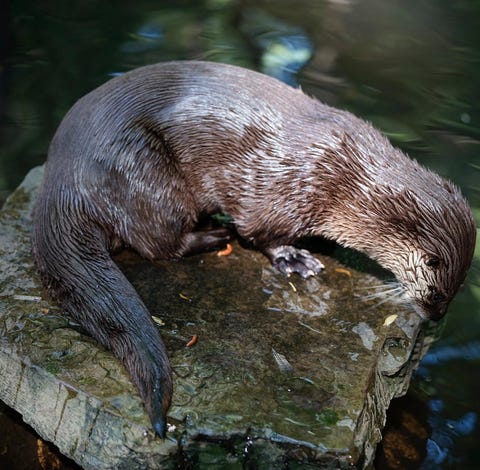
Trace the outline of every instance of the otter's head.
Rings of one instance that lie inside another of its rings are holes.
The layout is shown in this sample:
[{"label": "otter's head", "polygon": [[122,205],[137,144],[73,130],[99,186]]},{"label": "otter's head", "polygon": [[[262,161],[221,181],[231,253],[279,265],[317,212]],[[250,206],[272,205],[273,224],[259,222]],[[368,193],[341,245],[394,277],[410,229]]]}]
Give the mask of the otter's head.
[{"label": "otter's head", "polygon": [[322,197],[317,204],[322,207],[317,232],[344,245],[366,253],[395,275],[403,291],[402,298],[414,307],[421,316],[427,319],[438,320],[445,314],[448,305],[464,281],[472,260],[476,237],[476,227],[471,210],[458,188],[391,146],[387,139],[370,126],[355,121],[357,128],[354,137],[344,132],[333,145],[315,146],[313,152],[319,149],[323,152],[318,160],[318,179],[322,181]]},{"label": "otter's head", "polygon": [[476,237],[476,228],[472,213],[468,205],[456,187],[432,173],[422,168],[424,184],[429,183],[429,187],[416,187],[415,180],[412,189],[404,189],[392,196],[389,203],[390,209],[378,227],[383,249],[373,255],[383,266],[392,271],[404,289],[404,297],[417,311],[422,317],[432,320],[439,320],[445,315],[448,305],[464,281],[472,260]]}]

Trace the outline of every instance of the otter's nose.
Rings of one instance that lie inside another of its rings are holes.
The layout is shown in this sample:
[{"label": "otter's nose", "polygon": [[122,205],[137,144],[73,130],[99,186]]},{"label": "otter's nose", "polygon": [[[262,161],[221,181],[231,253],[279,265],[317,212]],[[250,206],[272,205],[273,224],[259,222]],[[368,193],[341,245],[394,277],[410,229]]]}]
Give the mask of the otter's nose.
[{"label": "otter's nose", "polygon": [[428,314],[427,316],[429,320],[438,321],[443,318],[446,313],[447,309],[447,304],[445,303],[441,303],[443,304],[430,305],[427,309]]}]

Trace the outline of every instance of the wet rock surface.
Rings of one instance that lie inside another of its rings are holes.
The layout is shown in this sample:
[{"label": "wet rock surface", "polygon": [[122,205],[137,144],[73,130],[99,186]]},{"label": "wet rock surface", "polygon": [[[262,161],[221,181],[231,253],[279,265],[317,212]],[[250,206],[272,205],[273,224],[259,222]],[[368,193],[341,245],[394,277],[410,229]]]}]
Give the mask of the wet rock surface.
[{"label": "wet rock surface", "polygon": [[405,394],[412,372],[429,343],[415,313],[384,302],[380,307],[364,299],[369,288],[381,282],[373,277],[347,268],[331,258],[321,257],[327,269],[315,278],[285,277],[271,269],[263,255],[235,244],[230,257],[206,254],[172,262],[150,263],[127,251],[114,258],[148,305],[166,343],[174,371],[174,393],[166,441],[155,438],[134,387],[119,362],[78,327],[68,322],[43,293],[30,257],[29,233],[31,205],[43,170],[36,167],[10,197],[0,215],[0,399],[16,410],[45,439],[54,443],[66,454],[86,469],[135,468],[214,467],[284,468],[287,464],[307,463],[326,468],[368,467],[372,461],[391,398]]}]

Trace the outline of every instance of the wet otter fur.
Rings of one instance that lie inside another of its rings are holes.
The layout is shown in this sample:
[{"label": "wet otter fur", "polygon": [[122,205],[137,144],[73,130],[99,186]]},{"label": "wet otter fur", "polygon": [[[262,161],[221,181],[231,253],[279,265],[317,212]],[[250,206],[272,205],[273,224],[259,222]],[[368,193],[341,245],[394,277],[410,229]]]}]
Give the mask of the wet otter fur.
[{"label": "wet otter fur", "polygon": [[404,155],[369,124],[344,111],[336,110],[274,79],[242,68],[207,62],[186,61],[159,64],[140,68],[112,79],[79,100],[66,115],[52,140],[43,181],[33,213],[33,255],[47,289],[61,304],[65,312],[122,361],[137,386],[156,432],[163,437],[172,390],[171,370],[164,345],[143,302],[110,257],[110,250],[122,246],[131,247],[147,259],[174,259],[196,251],[224,246],[230,235],[223,228],[208,232],[194,231],[200,216],[221,211],[232,216],[238,233],[261,250],[280,271],[308,277],[319,272],[323,265],[307,251],[292,246],[299,237],[321,235],[368,254],[395,275],[407,298],[424,318],[439,319],[464,279],[473,255],[476,229],[470,209],[456,187]]}]

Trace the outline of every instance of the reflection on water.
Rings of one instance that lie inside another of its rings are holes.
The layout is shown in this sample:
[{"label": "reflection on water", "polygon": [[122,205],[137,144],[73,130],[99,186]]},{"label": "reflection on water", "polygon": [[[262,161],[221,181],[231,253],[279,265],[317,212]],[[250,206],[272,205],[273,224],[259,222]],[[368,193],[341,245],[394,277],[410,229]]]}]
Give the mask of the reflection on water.
[{"label": "reflection on water", "polygon": [[428,421],[432,429],[432,434],[427,443],[427,455],[423,468],[427,469],[444,466],[448,468],[454,467],[463,468],[467,465],[478,461],[480,454],[477,444],[480,436],[478,421],[480,409],[478,402],[480,388],[477,378],[480,355],[480,340],[454,345],[454,338],[447,337],[441,342],[434,345],[419,369],[415,381],[415,386],[424,396],[429,409]]},{"label": "reflection on water", "polygon": [[[335,106],[349,109],[372,122],[386,132],[395,144],[461,186],[480,219],[480,167],[479,148],[480,126],[479,87],[480,31],[478,24],[480,5],[472,0],[437,1],[332,0],[270,1],[201,0],[116,2],[113,9],[110,3],[97,0],[78,2],[20,0],[15,2],[3,2],[0,8],[0,201],[16,186],[29,168],[44,161],[49,141],[62,116],[76,99],[110,77],[140,65],[164,60],[194,58],[229,62],[262,70],[292,84],[300,84],[304,90]],[[480,271],[478,266],[451,307],[443,337],[426,358],[414,381],[413,387],[422,397],[428,409],[428,421],[433,431],[428,442],[424,468],[465,468],[478,461],[479,453],[475,444],[480,436],[478,421],[480,385],[476,382],[480,336]]]},{"label": "reflection on water", "polygon": [[256,46],[258,50],[259,69],[263,72],[293,86],[299,86],[297,75],[298,71],[306,64],[313,54],[313,44],[306,32],[299,27],[283,21],[264,11],[251,9],[244,12],[241,26],[242,30]]}]

